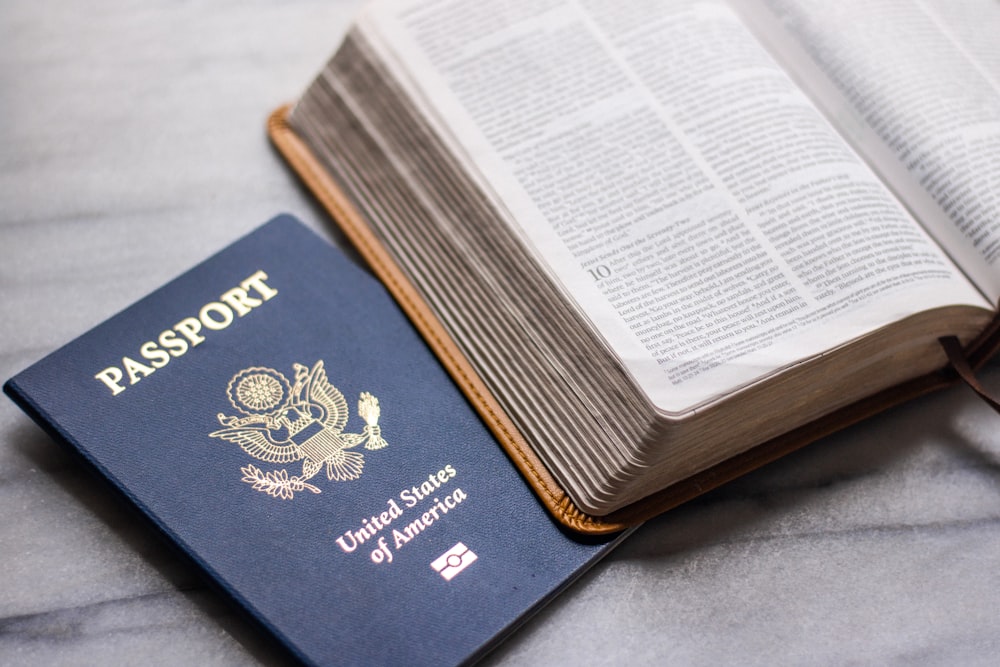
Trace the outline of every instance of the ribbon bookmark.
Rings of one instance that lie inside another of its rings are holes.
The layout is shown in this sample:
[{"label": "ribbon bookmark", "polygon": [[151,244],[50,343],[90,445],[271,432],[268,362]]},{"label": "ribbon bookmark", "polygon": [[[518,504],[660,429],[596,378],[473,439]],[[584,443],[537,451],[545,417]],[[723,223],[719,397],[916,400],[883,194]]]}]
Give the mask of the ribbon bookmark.
[{"label": "ribbon bookmark", "polygon": [[965,383],[996,411],[1000,414],[1000,401],[993,397],[978,381],[964,354],[960,343],[955,336],[938,338],[943,348],[951,365]]}]

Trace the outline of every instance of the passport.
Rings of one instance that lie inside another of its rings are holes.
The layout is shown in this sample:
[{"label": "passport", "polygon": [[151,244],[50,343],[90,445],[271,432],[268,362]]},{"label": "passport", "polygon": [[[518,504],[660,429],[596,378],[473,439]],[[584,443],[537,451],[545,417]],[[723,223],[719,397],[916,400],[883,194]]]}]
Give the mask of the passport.
[{"label": "passport", "polygon": [[554,523],[465,398],[379,282],[291,216],[278,217],[6,382],[3,390],[50,435],[74,450],[201,568],[207,577],[308,664],[456,664],[475,660],[610,549],[622,537],[583,538],[569,534]]}]

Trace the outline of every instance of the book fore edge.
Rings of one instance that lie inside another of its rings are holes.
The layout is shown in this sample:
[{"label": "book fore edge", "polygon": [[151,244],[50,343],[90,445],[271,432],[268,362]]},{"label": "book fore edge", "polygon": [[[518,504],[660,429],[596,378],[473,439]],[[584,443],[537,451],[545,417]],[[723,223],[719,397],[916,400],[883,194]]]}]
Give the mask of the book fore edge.
[{"label": "book fore edge", "polygon": [[[581,510],[558,484],[501,407],[428,306],[407,279],[342,190],[323,169],[318,160],[287,120],[292,104],[277,108],[268,118],[268,133],[275,146],[384,283],[492,431],[548,511],[564,526],[580,533],[595,535],[614,533],[638,524],[817,440],[904,402],[956,383],[960,378],[950,365],[884,390],[834,411],[763,443],[605,516],[593,516]],[[993,321],[963,352],[973,369],[978,368],[1000,350],[1000,315],[999,311]]]},{"label": "book fore edge", "polygon": [[640,523],[642,519],[618,520],[592,516],[579,509],[555,481],[530,449],[525,439],[489,392],[482,380],[447,335],[439,321],[380,244],[347,197],[322,169],[316,159],[288,123],[286,119],[292,105],[285,105],[273,112],[268,121],[268,133],[275,145],[386,286],[476,409],[551,514],[565,526],[581,533],[596,535],[615,533]]}]

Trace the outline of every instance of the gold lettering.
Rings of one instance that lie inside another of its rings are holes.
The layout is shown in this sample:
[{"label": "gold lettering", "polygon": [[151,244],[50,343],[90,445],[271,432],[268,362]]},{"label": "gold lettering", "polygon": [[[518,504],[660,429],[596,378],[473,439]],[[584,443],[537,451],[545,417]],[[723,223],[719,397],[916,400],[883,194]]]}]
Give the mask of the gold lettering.
[{"label": "gold lettering", "polygon": [[176,333],[172,330],[164,330],[159,336],[158,341],[160,346],[169,350],[170,354],[174,357],[179,357],[186,353],[189,348],[188,344],[185,340],[177,338]]},{"label": "gold lettering", "polygon": [[[212,302],[202,307],[199,313],[199,319],[208,329],[215,330],[222,330],[229,326],[234,320],[234,315],[231,309],[219,302]],[[222,316],[222,321],[217,321],[208,315],[213,312],[217,313]]]},{"label": "gold lettering", "polygon": [[393,530],[394,546],[398,551],[403,545],[407,543],[412,539],[412,535],[405,535],[396,529]]},{"label": "gold lettering", "polygon": [[[219,297],[220,301],[213,301],[201,307],[197,317],[186,317],[169,329],[162,331],[155,340],[146,341],[139,348],[140,356],[148,365],[131,357],[122,357],[122,367],[110,366],[93,376],[111,390],[112,396],[118,395],[127,388],[121,383],[127,374],[130,384],[135,384],[143,378],[164,367],[174,358],[184,355],[190,348],[198,345],[207,339],[200,333],[204,330],[218,331],[229,327],[238,316],[243,317],[253,309],[277,295],[279,291],[265,283],[269,276],[264,271],[258,270],[235,287],[228,290]],[[402,511],[391,501],[388,513],[389,518],[397,516]],[[254,291],[259,296],[251,296],[250,290]],[[373,517],[377,525],[379,518]]]},{"label": "gold lettering", "polygon": [[388,512],[391,518],[399,518],[402,514],[403,511],[393,499],[389,499],[387,504],[389,508]]},{"label": "gold lettering", "polygon": [[279,292],[262,282],[268,278],[266,273],[262,271],[258,271],[239,284],[246,291],[252,286],[261,297],[265,301],[269,300]]},{"label": "gold lettering", "polygon": [[119,394],[126,389],[118,383],[123,379],[123,373],[118,367],[108,367],[95,375],[94,377],[102,382],[111,389],[113,396]]},{"label": "gold lettering", "polygon": [[188,339],[192,346],[196,346],[206,339],[198,334],[201,330],[201,322],[197,319],[193,317],[189,317],[176,324],[173,328]]},{"label": "gold lettering", "polygon": [[151,366],[157,369],[164,367],[170,360],[170,355],[165,351],[158,348],[156,343],[152,341],[148,341],[140,347],[140,355],[151,362]]},{"label": "gold lettering", "polygon": [[254,308],[262,304],[262,300],[250,296],[246,290],[240,287],[236,287],[225,292],[220,298],[224,302],[236,312],[238,316],[242,317],[246,315]]},{"label": "gold lettering", "polygon": [[122,364],[128,375],[131,384],[135,384],[144,377],[152,374],[156,369],[145,365],[128,357],[122,357]]},{"label": "gold lettering", "polygon": [[[351,553],[358,547],[358,543],[351,531],[347,531],[342,535],[335,539],[337,543],[345,553]],[[349,546],[345,538],[349,538],[350,542]]]}]

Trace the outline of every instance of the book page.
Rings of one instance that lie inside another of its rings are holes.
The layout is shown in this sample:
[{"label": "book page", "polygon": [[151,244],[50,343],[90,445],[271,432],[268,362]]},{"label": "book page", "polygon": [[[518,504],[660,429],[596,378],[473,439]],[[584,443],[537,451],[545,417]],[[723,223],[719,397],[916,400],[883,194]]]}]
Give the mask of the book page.
[{"label": "book page", "polygon": [[757,29],[790,70],[871,163],[994,304],[1000,301],[1000,4],[993,0],[883,0],[874,3],[857,0],[734,0],[734,4]]},{"label": "book page", "polygon": [[399,73],[456,154],[464,156],[531,248],[660,410],[679,413],[923,309],[953,304],[988,305],[825,120],[723,2],[577,0],[510,0],[493,3],[444,0],[374,3],[358,25]]}]

